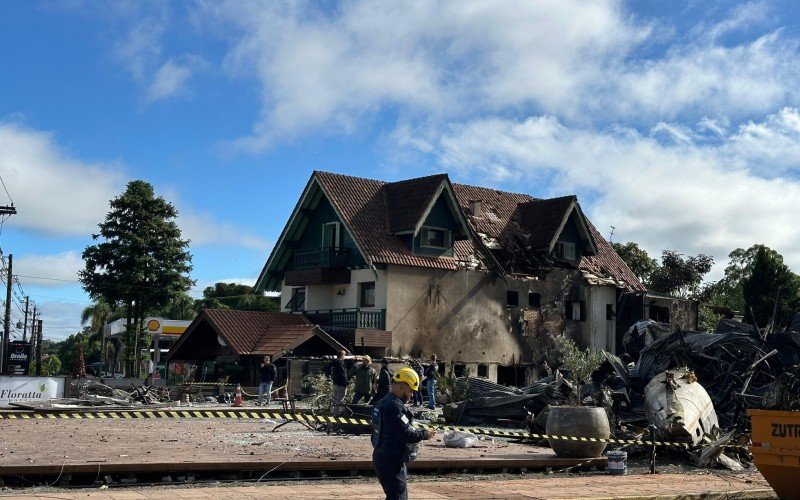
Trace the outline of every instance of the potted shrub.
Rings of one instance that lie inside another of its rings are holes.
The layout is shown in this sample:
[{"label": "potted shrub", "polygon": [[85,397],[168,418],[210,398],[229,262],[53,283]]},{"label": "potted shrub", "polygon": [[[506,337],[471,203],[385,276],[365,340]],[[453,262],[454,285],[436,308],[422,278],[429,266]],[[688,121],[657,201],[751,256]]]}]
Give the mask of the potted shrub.
[{"label": "potted shrub", "polygon": [[[570,339],[562,334],[557,339],[557,346],[563,358],[563,367],[569,371],[568,378],[574,383],[576,390],[570,397],[570,406],[556,406],[550,408],[546,426],[546,434],[556,436],[570,436],[603,439],[610,438],[610,427],[605,409],[601,407],[584,407],[581,403],[581,389],[589,380],[591,375],[601,364],[604,358],[602,353],[588,349],[582,350]],[[606,446],[605,442],[575,441],[556,439],[549,439],[550,444],[557,456],[579,458],[600,457]]]}]

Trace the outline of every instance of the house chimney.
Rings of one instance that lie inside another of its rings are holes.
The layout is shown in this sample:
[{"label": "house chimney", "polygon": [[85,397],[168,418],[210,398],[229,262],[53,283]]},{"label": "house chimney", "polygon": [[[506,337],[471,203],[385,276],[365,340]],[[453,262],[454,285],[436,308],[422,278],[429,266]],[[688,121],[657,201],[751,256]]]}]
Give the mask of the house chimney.
[{"label": "house chimney", "polygon": [[482,201],[480,200],[470,200],[469,204],[470,210],[473,216],[477,217],[481,216],[482,208]]}]

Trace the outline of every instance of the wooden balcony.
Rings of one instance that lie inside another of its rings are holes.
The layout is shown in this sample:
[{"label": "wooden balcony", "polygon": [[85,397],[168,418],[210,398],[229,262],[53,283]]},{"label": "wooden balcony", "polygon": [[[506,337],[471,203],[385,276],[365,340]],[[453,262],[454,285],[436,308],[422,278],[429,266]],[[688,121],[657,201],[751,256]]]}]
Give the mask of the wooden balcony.
[{"label": "wooden balcony", "polygon": [[353,330],[357,329],[374,330],[385,330],[385,309],[340,309],[336,310],[328,310],[306,311],[304,313],[309,319],[326,329],[335,330]]},{"label": "wooden balcony", "polygon": [[323,247],[321,248],[298,250],[294,252],[294,270],[303,270],[319,268],[345,268],[346,264],[348,253],[346,248]]},{"label": "wooden balcony", "polygon": [[366,347],[391,348],[391,332],[385,330],[385,310],[371,309],[341,309],[332,310],[305,311],[304,315],[314,322],[318,324],[338,341],[349,348]]},{"label": "wooden balcony", "polygon": [[345,267],[348,253],[346,248],[320,248],[294,251],[294,269],[285,273],[285,285],[290,286],[323,285],[350,284],[350,270]]}]

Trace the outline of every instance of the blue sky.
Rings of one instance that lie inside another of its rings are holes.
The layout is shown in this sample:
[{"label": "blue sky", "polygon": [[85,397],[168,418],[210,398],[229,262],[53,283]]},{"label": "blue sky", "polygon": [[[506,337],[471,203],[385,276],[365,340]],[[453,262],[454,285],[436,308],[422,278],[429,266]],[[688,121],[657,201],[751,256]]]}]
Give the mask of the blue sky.
[{"label": "blue sky", "polygon": [[181,211],[179,224],[193,243],[195,294],[216,281],[253,282],[313,169],[390,180],[446,171],[453,180],[546,196],[575,193],[599,230],[617,241],[637,241],[656,257],[663,248],[715,256],[717,278],[731,249],[763,242],[780,251],[795,270],[800,266],[800,235],[795,218],[800,209],[800,23],[800,5],[794,2],[552,0],[509,2],[250,2],[206,1],[100,2],[69,0],[5,2],[0,28],[0,173],[19,212],[3,223],[0,242],[4,254],[13,253],[22,289],[44,312],[46,335],[59,339],[79,329],[79,311],[90,302],[75,280],[82,252],[113,198],[133,179],[146,179]]}]

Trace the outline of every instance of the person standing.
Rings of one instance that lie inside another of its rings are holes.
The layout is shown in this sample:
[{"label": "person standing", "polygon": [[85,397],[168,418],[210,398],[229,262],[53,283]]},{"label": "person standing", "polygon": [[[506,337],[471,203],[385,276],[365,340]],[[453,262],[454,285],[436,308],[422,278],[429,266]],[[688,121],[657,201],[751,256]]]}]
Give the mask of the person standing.
[{"label": "person standing", "polygon": [[[423,380],[424,376],[424,369],[422,364],[419,359],[412,359],[412,368],[418,375],[420,380]],[[413,395],[413,406],[423,406],[423,396],[421,390],[416,390]]]},{"label": "person standing", "polygon": [[389,362],[385,357],[381,362],[381,369],[378,376],[377,389],[375,394],[370,404],[374,405],[385,397],[389,392],[393,374],[389,367]]},{"label": "person standing", "polygon": [[409,367],[402,367],[392,378],[391,392],[374,406],[371,421],[372,426],[373,466],[385,494],[387,500],[403,500],[408,498],[407,485],[407,463],[415,459],[417,452],[416,443],[435,437],[435,431],[431,429],[417,429],[413,427],[413,414],[406,406],[415,390],[419,390],[420,380],[415,371]]},{"label": "person standing", "polygon": [[258,405],[262,407],[263,397],[266,392],[266,405],[269,405],[271,401],[271,396],[272,386],[277,377],[277,367],[272,363],[271,356],[267,355],[263,359],[260,365],[260,381],[258,395]]},{"label": "person standing", "polygon": [[358,404],[363,397],[365,404],[369,402],[372,396],[376,379],[376,373],[370,366],[372,362],[370,357],[366,355],[361,358],[361,363],[351,369],[348,374],[348,378],[355,376],[355,393],[351,404]]},{"label": "person standing", "polygon": [[425,368],[426,386],[428,393],[428,405],[429,409],[435,409],[436,405],[436,397],[435,393],[437,384],[438,368],[437,358],[435,354],[431,354],[429,363]]},{"label": "person standing", "polygon": [[330,370],[330,374],[332,382],[333,390],[331,402],[332,408],[332,415],[337,417],[341,414],[343,401],[348,381],[347,372],[344,361],[345,355],[345,351],[341,350],[338,354],[336,359],[331,362]]}]

